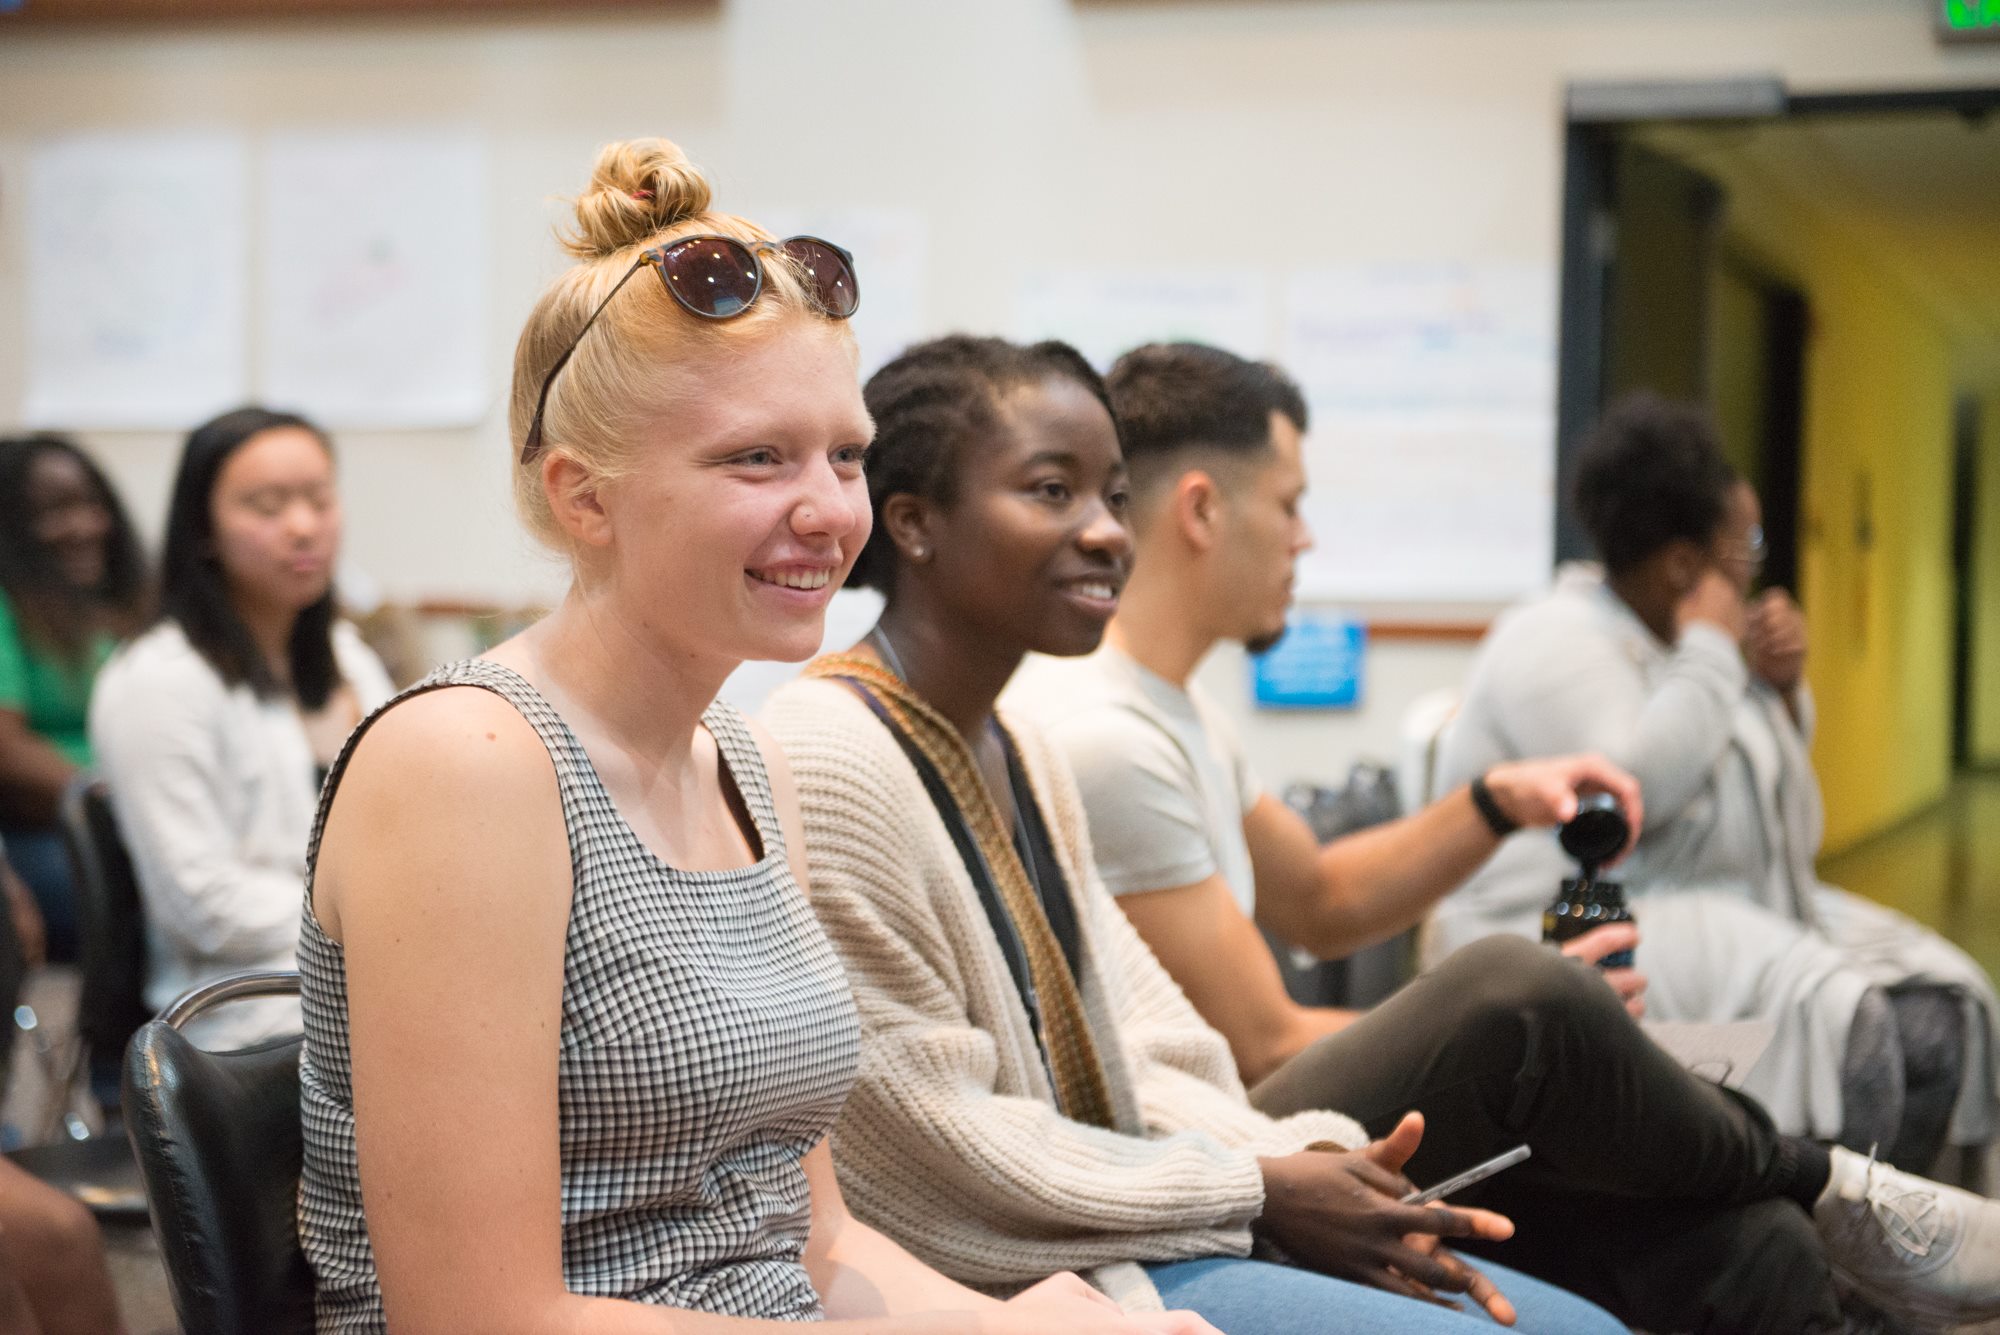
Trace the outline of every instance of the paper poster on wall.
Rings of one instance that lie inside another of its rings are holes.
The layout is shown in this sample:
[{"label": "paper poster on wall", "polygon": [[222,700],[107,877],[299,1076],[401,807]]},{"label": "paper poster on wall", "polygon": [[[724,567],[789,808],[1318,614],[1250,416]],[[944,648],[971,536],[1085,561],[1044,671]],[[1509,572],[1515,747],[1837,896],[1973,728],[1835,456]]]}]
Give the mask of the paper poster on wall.
[{"label": "paper poster on wall", "polygon": [[1312,415],[1305,511],[1317,544],[1300,565],[1300,595],[1315,598],[1419,601],[1506,601],[1545,584],[1551,567],[1554,481],[1555,280],[1546,265],[1356,265],[1299,273],[1286,284],[1282,361],[1301,383]]},{"label": "paper poster on wall", "polygon": [[270,136],[263,149],[262,397],[307,412],[335,427],[448,427],[475,424],[495,407],[488,365],[488,203],[485,141],[475,132],[441,127],[364,131],[287,131]]},{"label": "paper poster on wall", "polygon": [[29,425],[46,427],[184,429],[247,398],[247,147],[238,136],[220,133],[124,133],[64,137],[36,144],[30,155],[25,193],[27,378],[23,415]]},{"label": "paper poster on wall", "polygon": [[911,344],[927,336],[924,301],[928,230],[924,216],[914,210],[879,208],[811,210],[781,207],[749,214],[777,236],[812,235],[834,242],[853,254],[861,302],[851,322],[860,350],[860,373],[863,380]]},{"label": "paper poster on wall", "polygon": [[1217,271],[1127,272],[1069,269],[1040,272],[1024,280],[1017,290],[1013,334],[1023,340],[1054,338],[1074,344],[1094,365],[1104,370],[1122,353],[1147,342],[1193,340],[1213,344],[1248,357],[1268,356],[1271,307],[1269,279],[1262,272]]}]

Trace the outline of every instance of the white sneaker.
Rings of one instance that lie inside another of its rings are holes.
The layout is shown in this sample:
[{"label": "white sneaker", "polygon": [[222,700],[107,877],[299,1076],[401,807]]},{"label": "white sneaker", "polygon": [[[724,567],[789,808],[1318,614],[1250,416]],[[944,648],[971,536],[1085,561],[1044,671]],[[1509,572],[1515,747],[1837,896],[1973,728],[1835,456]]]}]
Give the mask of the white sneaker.
[{"label": "white sneaker", "polygon": [[1913,1175],[1841,1147],[1833,1147],[1830,1179],[1812,1212],[1835,1273],[1892,1316],[1926,1325],[1957,1324],[2000,1316],[2000,1203]]}]

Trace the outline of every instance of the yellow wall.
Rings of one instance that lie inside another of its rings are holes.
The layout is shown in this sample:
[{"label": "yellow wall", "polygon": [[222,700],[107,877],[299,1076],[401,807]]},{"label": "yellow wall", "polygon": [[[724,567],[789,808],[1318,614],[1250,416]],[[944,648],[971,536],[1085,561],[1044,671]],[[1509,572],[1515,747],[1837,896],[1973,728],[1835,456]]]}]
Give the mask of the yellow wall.
[{"label": "yellow wall", "polygon": [[1754,479],[1759,475],[1764,448],[1766,402],[1765,361],[1753,353],[1764,346],[1767,330],[1762,294],[1735,264],[1717,264],[1708,295],[1710,343],[1706,372],[1708,395],[1727,457],[1741,475]]},{"label": "yellow wall", "polygon": [[1980,469],[1977,486],[1980,506],[1975,534],[1973,585],[1973,637],[1971,667],[1971,760],[1978,765],[2000,766],[2000,393],[1987,397],[1981,407]]},{"label": "yellow wall", "polygon": [[1827,804],[1827,848],[1837,848],[1894,823],[1942,796],[1950,778],[1953,580],[1950,560],[1953,384],[1946,338],[1911,301],[1835,245],[1818,250],[1809,288],[1813,323],[1808,358],[1800,584],[1814,641],[1808,671],[1821,711],[1814,753]]},{"label": "yellow wall", "polygon": [[[1943,796],[1951,775],[1953,583],[1951,540],[1954,381],[1953,352],[1945,331],[1912,295],[1873,261],[1875,238],[1774,193],[1723,157],[1703,164],[1729,186],[1728,221],[1732,241],[1769,271],[1805,290],[1809,307],[1801,497],[1800,593],[1812,639],[1807,673],[1820,709],[1813,754],[1827,805],[1826,851],[1837,850],[1894,824]],[[1718,348],[1718,357],[1756,357],[1756,347]],[[1742,327],[1723,320],[1714,331],[1724,341]]]}]

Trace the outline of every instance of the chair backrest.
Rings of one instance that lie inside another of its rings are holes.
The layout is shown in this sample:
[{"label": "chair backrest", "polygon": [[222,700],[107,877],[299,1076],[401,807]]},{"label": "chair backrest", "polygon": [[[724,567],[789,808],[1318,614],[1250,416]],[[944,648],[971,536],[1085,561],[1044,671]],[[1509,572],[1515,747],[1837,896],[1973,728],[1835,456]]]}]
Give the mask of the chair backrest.
[{"label": "chair backrest", "polygon": [[125,1120],[140,1166],[181,1327],[209,1335],[310,1335],[313,1329],[313,1283],[297,1237],[296,1205],[302,1166],[299,1060],[303,1037],[294,1036],[235,1051],[209,1052],[194,1047],[176,1028],[210,1004],[245,996],[297,992],[297,973],[238,975],[195,990],[138,1030],[126,1055],[124,1096]]},{"label": "chair backrest", "polygon": [[85,773],[72,780],[60,799],[58,817],[72,864],[77,902],[81,973],[78,1028],[92,1053],[121,1054],[133,1033],[152,1014],[144,1002],[146,959],[143,913],[132,863],[117,828],[104,782]]},{"label": "chair backrest", "polygon": [[1445,794],[1438,791],[1438,768],[1445,736],[1460,707],[1462,694],[1457,688],[1445,688],[1425,693],[1412,702],[1401,719],[1397,773],[1398,793],[1405,811],[1416,812]]}]

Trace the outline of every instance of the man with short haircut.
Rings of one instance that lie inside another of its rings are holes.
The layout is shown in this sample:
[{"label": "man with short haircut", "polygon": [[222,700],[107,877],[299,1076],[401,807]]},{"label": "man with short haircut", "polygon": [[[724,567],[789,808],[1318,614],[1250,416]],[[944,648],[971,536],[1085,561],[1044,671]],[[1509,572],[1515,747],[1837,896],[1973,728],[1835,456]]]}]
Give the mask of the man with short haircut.
[{"label": "man with short haircut", "polygon": [[[1637,941],[1631,927],[1604,928],[1560,954],[1514,937],[1469,946],[1366,1015],[1295,1004],[1257,927],[1327,959],[1406,930],[1484,861],[1512,829],[1566,820],[1581,784],[1612,786],[1636,806],[1636,788],[1602,760],[1586,757],[1498,768],[1419,812],[1320,847],[1303,820],[1257,785],[1229,722],[1189,681],[1199,662],[1223,639],[1260,651],[1283,634],[1295,560],[1311,543],[1300,513],[1306,404],[1278,369],[1195,344],[1144,346],[1119,361],[1108,381],[1128,460],[1137,561],[1102,649],[1085,659],[1039,661],[1021,675],[1006,704],[1040,724],[1076,769],[1102,879],[1199,1012],[1227,1038],[1255,1104],[1274,1116],[1311,1107],[1341,1107],[1377,1134],[1408,1108],[1425,1112],[1429,1130],[1408,1174],[1435,1181],[1518,1141],[1532,1145],[1533,1159],[1455,1198],[1506,1213],[1519,1225],[1506,1258],[1651,1330],[1802,1332],[1844,1328],[1829,1268],[1880,1306],[1925,1323],[2000,1313],[2000,1212],[1988,1201],[1777,1132],[1757,1103],[1687,1075],[1637,1029],[1620,1005],[1640,1010],[1643,978],[1624,970],[1598,983],[1587,966]],[[1892,1220],[1923,1218],[1917,1233]]]}]

